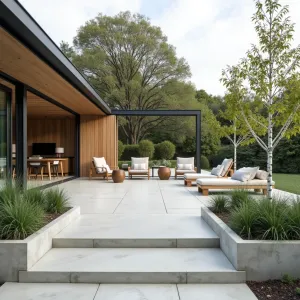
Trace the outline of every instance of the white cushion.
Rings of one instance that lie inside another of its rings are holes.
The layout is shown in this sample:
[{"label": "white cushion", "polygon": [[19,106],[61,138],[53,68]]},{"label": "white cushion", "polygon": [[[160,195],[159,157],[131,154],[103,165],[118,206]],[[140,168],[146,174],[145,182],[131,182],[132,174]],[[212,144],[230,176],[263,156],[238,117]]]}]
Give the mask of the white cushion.
[{"label": "white cushion", "polygon": [[129,171],[129,175],[130,173],[137,174],[148,174],[148,169],[144,170],[140,170],[130,169]]},{"label": "white cushion", "polygon": [[268,172],[267,172],[263,170],[258,170],[256,173],[255,178],[262,180],[267,180],[268,176]]},{"label": "white cushion", "polygon": [[[200,185],[211,186],[245,186],[249,185],[254,186],[267,186],[267,180],[263,180],[255,179],[245,182],[240,181],[229,178],[227,179],[207,179],[203,178],[205,179],[197,179],[196,183]],[[276,182],[272,181],[272,185],[275,185],[275,183]]]},{"label": "white cushion", "polygon": [[195,173],[197,172],[193,169],[194,170],[178,170],[177,168],[176,173],[179,174],[191,173]]},{"label": "white cushion", "polygon": [[180,163],[181,164],[191,164],[192,166],[191,170],[192,169],[194,169],[194,157],[185,158],[179,157],[177,157],[177,169]]},{"label": "white cushion", "polygon": [[225,175],[230,167],[233,161],[233,159],[227,159],[225,158],[222,163],[221,165],[223,166],[223,171],[222,169],[221,175],[222,177],[225,176]]},{"label": "white cushion", "polygon": [[209,174],[195,173],[187,173],[185,174],[184,175],[184,179],[190,179],[194,180],[192,179],[205,178],[217,178],[217,176]]},{"label": "white cushion", "polygon": [[178,170],[193,170],[193,165],[191,164],[178,164],[177,166]]},{"label": "white cushion", "polygon": [[107,171],[108,173],[112,173],[112,172],[109,166],[108,166],[104,157],[93,157],[94,166],[95,166],[97,174],[105,173]]},{"label": "white cushion", "polygon": [[132,169],[134,169],[134,165],[137,164],[145,164],[145,169],[148,169],[149,163],[149,157],[139,157],[141,158],[132,157],[131,159],[131,163]]},{"label": "white cushion", "polygon": [[146,164],[144,163],[140,164],[134,164],[134,165],[133,169],[136,170],[146,170]]},{"label": "white cushion", "polygon": [[221,176],[222,172],[224,168],[224,166],[222,165],[218,165],[218,166],[212,169],[211,174],[211,175],[220,176]]},{"label": "white cushion", "polygon": [[259,168],[260,167],[255,167],[253,168],[242,168],[238,170],[235,172],[234,173],[231,178],[237,180],[244,182],[247,181],[254,179],[255,176]]}]

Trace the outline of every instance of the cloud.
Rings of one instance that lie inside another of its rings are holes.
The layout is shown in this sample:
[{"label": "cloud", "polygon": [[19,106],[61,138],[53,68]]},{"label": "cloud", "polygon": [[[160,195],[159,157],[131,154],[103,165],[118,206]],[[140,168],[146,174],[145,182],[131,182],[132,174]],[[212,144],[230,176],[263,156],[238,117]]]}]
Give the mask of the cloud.
[{"label": "cloud", "polygon": [[[222,69],[229,65],[236,64],[240,58],[244,57],[251,44],[256,42],[256,37],[251,20],[255,7],[254,0],[151,0],[151,9],[148,0],[56,0],[49,1],[43,0],[22,0],[21,2],[37,21],[57,44],[62,40],[71,41],[76,34],[76,30],[88,20],[94,17],[100,12],[104,14],[113,15],[120,11],[129,10],[133,12],[139,12],[149,17],[152,23],[161,27],[164,33],[168,36],[169,42],[175,46],[179,56],[185,57],[191,67],[192,79],[198,89],[202,88],[213,94],[224,94],[224,88],[219,81]],[[296,23],[296,28],[294,45],[300,44],[300,0],[281,0],[281,3],[290,5],[290,13],[292,21]]]}]

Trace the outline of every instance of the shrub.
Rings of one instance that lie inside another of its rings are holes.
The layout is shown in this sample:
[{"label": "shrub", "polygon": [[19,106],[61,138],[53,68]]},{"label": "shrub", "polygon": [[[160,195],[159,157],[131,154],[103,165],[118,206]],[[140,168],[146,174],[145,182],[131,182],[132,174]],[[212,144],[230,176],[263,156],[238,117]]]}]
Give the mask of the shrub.
[{"label": "shrub", "polygon": [[45,208],[46,212],[51,213],[62,213],[66,211],[69,206],[69,202],[68,199],[69,199],[65,191],[56,188],[54,189],[50,189],[46,191],[45,192]]},{"label": "shrub", "polygon": [[5,184],[5,186],[1,188],[0,193],[0,204],[7,203],[13,203],[20,200],[21,196],[21,191],[20,189],[8,184]]},{"label": "shrub", "polygon": [[236,189],[238,190],[233,190],[231,193],[231,207],[234,209],[239,207],[244,203],[248,203],[249,201],[253,201],[252,197],[250,196],[248,191],[246,190],[240,190]]},{"label": "shrub", "polygon": [[165,141],[161,143],[155,145],[155,157],[158,159],[164,159],[168,160],[173,158],[175,153],[176,148],[174,144],[169,141]]},{"label": "shrub", "polygon": [[298,197],[298,199],[293,201],[291,205],[289,206],[287,211],[288,225],[288,233],[289,239],[295,240],[299,240],[300,238],[300,197]]},{"label": "shrub", "polygon": [[256,233],[256,226],[258,210],[257,207],[257,203],[254,201],[250,202],[246,202],[237,207],[232,210],[229,221],[230,227],[238,234],[243,238],[247,239],[251,239],[255,237]]},{"label": "shrub", "polygon": [[40,206],[30,202],[24,199],[23,200],[19,199],[19,201],[11,202],[5,202],[1,204],[0,215],[0,239],[23,239],[40,229],[44,223],[44,211]]},{"label": "shrub", "polygon": [[285,200],[274,197],[273,199],[265,198],[259,201],[258,204],[257,227],[257,238],[265,240],[289,240],[289,228],[290,230],[289,221],[287,215],[289,210],[288,205]]},{"label": "shrub", "polygon": [[200,161],[201,165],[201,169],[205,169],[206,170],[210,169],[210,166],[209,161],[207,157],[202,155]]},{"label": "shrub", "polygon": [[118,159],[121,159],[123,153],[125,148],[124,143],[123,145],[122,141],[119,140],[118,143]]},{"label": "shrub", "polygon": [[284,274],[281,281],[286,284],[293,284],[294,282],[294,278],[290,275],[288,274]]},{"label": "shrub", "polygon": [[228,212],[229,208],[229,200],[227,196],[220,194],[221,195],[216,195],[211,197],[212,208],[213,212],[218,213]]},{"label": "shrub", "polygon": [[140,156],[143,157],[149,157],[149,160],[153,158],[154,152],[155,150],[153,142],[149,140],[143,140],[139,143],[138,147],[139,145],[138,151]]},{"label": "shrub", "polygon": [[296,295],[299,295],[300,297],[300,288],[298,286],[295,290]]},{"label": "shrub", "polygon": [[32,203],[40,206],[43,208],[45,208],[45,196],[43,191],[37,188],[32,188],[34,189],[29,189],[25,191],[23,195],[23,199],[24,199]]},{"label": "shrub", "polygon": [[122,160],[130,160],[131,162],[131,157],[139,157],[139,153],[138,148],[139,150],[139,145],[125,145],[124,150],[122,157]]}]

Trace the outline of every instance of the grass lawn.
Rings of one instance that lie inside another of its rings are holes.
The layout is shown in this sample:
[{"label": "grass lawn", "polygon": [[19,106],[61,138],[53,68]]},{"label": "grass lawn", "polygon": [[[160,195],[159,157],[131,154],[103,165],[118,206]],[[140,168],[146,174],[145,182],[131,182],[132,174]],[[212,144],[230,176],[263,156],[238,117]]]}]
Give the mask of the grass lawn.
[{"label": "grass lawn", "polygon": [[289,192],[293,193],[298,194],[300,195],[300,174],[273,174],[273,179],[275,182],[275,187],[278,189]]}]

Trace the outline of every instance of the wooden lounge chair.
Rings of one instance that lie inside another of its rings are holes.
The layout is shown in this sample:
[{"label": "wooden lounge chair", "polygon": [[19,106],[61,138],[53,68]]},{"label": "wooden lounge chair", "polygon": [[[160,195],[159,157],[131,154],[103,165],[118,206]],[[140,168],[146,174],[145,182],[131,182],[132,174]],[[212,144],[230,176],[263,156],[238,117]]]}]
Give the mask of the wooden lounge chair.
[{"label": "wooden lounge chair", "polygon": [[[255,179],[244,182],[238,180],[230,179],[230,178],[226,180],[216,179],[197,179],[196,184],[197,182],[198,191],[200,194],[201,192],[203,196],[208,196],[209,192],[209,190],[214,190],[219,189],[223,190],[232,189],[254,189],[255,192],[259,192],[262,190],[264,195],[268,194],[267,193],[267,180]],[[275,186],[275,182],[273,182],[272,184],[273,188]]]},{"label": "wooden lounge chair", "polygon": [[147,157],[138,158],[132,157],[131,160],[131,167],[128,167],[128,175],[131,180],[133,176],[137,176],[146,175],[148,178],[149,181],[150,177],[150,173],[149,162],[149,158]]},{"label": "wooden lounge chair", "polygon": [[194,161],[194,157],[185,158],[179,157],[177,157],[177,162],[175,170],[175,179],[177,179],[177,176],[182,176],[187,173],[195,173],[197,172],[197,168],[195,166]]},{"label": "wooden lounge chair", "polygon": [[233,160],[229,159],[229,161],[225,159],[222,164],[224,163],[224,167],[226,167],[226,169],[224,169],[221,175],[221,176],[212,175],[211,173],[185,173],[184,176],[184,185],[191,187],[193,182],[194,182],[198,179],[205,179],[203,178],[212,179],[226,179],[232,176],[234,171],[231,169],[233,165]]},{"label": "wooden lounge chair", "polygon": [[107,180],[112,177],[112,172],[114,169],[118,169],[118,167],[113,167],[111,168],[108,166],[104,157],[93,157],[93,159],[91,163],[89,178],[90,181],[93,178],[102,178]]}]

